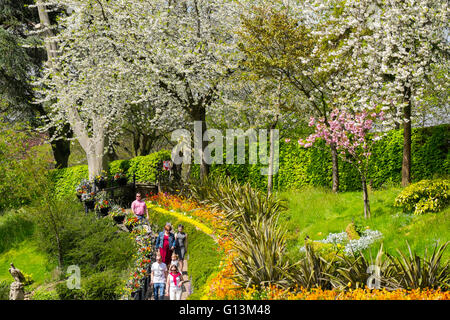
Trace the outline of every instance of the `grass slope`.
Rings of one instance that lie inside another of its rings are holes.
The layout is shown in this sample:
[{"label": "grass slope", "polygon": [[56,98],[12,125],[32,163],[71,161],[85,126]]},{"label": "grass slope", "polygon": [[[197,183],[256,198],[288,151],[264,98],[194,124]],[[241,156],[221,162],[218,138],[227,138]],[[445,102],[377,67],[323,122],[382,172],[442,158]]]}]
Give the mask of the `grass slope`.
[{"label": "grass slope", "polygon": [[49,262],[44,252],[41,251],[33,239],[34,225],[24,217],[24,213],[19,210],[11,210],[3,214],[0,218],[0,281],[12,282],[14,280],[9,273],[10,263],[13,262],[16,267],[26,274],[31,274],[34,281],[30,288],[34,288],[47,280],[51,279],[51,272],[56,266]]},{"label": "grass slope", "polygon": [[[391,187],[384,190],[378,190],[370,193],[369,197],[372,213],[372,218],[364,221],[362,192],[348,192],[335,194],[327,190],[316,188],[306,188],[301,190],[284,192],[279,195],[288,201],[289,210],[281,215],[281,223],[288,228],[288,252],[293,259],[299,256],[298,248],[304,244],[304,239],[307,235],[314,240],[324,239],[329,233],[343,232],[352,219],[360,221],[373,230],[378,230],[383,233],[383,241],[384,247],[389,253],[396,254],[396,248],[407,254],[407,240],[412,249],[423,255],[425,249],[432,250],[436,241],[442,243],[450,240],[450,207],[438,213],[430,213],[420,216],[405,213],[399,208],[393,206],[395,197],[400,193],[401,188]],[[370,250],[375,254],[380,244],[374,244]],[[444,253],[444,261],[450,258],[450,249]]]},{"label": "grass slope", "polygon": [[7,251],[3,252],[0,256],[0,281],[12,282],[13,280],[9,273],[10,263],[13,262],[16,268],[27,274],[31,274],[34,282],[30,287],[35,287],[43,283],[47,280],[51,279],[51,274],[56,265],[50,264],[47,259],[44,253],[40,252],[35,243],[31,240],[25,240]]}]

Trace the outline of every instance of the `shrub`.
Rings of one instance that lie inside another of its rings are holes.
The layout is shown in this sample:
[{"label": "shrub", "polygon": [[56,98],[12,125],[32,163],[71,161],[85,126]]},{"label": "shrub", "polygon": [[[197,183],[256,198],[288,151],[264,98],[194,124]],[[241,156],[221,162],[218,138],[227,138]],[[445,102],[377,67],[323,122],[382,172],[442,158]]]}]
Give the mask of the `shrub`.
[{"label": "shrub", "polygon": [[60,300],[84,300],[84,291],[81,289],[69,289],[65,281],[56,285],[56,291]]},{"label": "shrub", "polygon": [[16,208],[30,203],[39,198],[43,190],[41,186],[41,182],[47,179],[47,172],[52,160],[51,150],[49,145],[39,145],[42,138],[30,129],[23,125],[19,124],[4,123],[0,120],[0,212],[5,209],[10,208]]},{"label": "shrub", "polygon": [[85,299],[90,300],[117,300],[120,296],[119,292],[121,288],[122,284],[121,280],[117,274],[111,271],[106,271],[104,272],[98,273],[91,276],[84,281],[84,284],[82,280],[82,287],[85,293]]},{"label": "shrub", "polygon": [[438,212],[447,206],[450,201],[450,180],[444,180],[423,180],[417,183],[412,184],[407,187],[399,194],[395,200],[394,205],[398,207],[402,207],[406,212],[414,212],[414,214],[422,214],[428,212]]},{"label": "shrub", "polygon": [[125,173],[127,172],[130,166],[130,160],[117,160],[109,163],[109,167],[108,172],[109,172],[109,176],[112,177],[118,172],[121,171]]},{"label": "shrub", "polygon": [[360,238],[360,236],[356,229],[355,223],[350,223],[346,228],[345,230],[348,236],[348,239],[351,240],[356,240]]},{"label": "shrub", "polygon": [[107,217],[98,219],[93,212],[86,215],[79,215],[73,218],[64,233],[64,238],[67,239],[67,248],[64,261],[66,265],[76,265],[80,266],[82,274],[87,275],[103,271],[109,269],[118,271],[127,269],[132,261],[132,256],[134,252],[134,241],[130,238],[128,233],[120,232],[111,219]]},{"label": "shrub", "polygon": [[32,298],[32,300],[59,300],[59,297],[56,291],[55,290],[37,289],[38,290],[34,291]]},{"label": "shrub", "polygon": [[83,180],[87,180],[89,176],[88,167],[87,165],[81,165],[60,169],[52,170],[51,175],[54,182],[54,194],[59,198],[63,198],[73,196],[75,195],[75,191],[77,187]]},{"label": "shrub", "polygon": [[[160,162],[164,160],[170,160],[171,156],[171,152],[168,150],[162,150],[146,156],[141,156],[128,160],[117,160],[110,163],[108,167],[108,173],[103,175],[109,180],[112,180],[112,178],[117,172],[122,171],[127,177],[129,182],[131,182],[135,173],[136,177],[136,182],[155,182],[159,171],[163,174],[167,174],[161,170],[163,169],[158,167]],[[72,197],[75,195],[77,186],[84,180],[89,178],[88,165],[80,165],[67,168],[51,170],[51,176],[54,186],[54,193],[59,198]]]},{"label": "shrub", "polygon": [[0,300],[9,300],[10,283],[6,281],[0,281]]},{"label": "shrub", "polygon": [[133,178],[133,174],[137,175],[136,176],[136,182],[155,182],[157,178],[158,171],[162,172],[162,168],[158,167],[160,162],[164,160],[170,160],[171,156],[171,152],[168,150],[162,150],[146,156],[139,156],[129,160],[129,167],[126,173],[129,180]]}]

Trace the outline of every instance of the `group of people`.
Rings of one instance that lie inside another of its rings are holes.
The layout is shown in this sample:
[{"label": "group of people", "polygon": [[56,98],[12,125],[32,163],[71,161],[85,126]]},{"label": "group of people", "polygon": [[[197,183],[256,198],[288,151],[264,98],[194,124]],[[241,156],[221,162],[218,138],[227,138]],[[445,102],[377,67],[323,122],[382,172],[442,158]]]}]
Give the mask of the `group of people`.
[{"label": "group of people", "polygon": [[[180,224],[176,233],[172,232],[172,224],[166,223],[163,231],[159,233],[155,243],[156,251],[156,262],[153,263],[151,269],[151,285],[153,285],[153,294],[155,300],[163,300],[165,295],[169,296],[170,300],[181,300],[183,279],[184,261],[187,250],[187,235],[184,231],[184,226]],[[141,193],[136,193],[136,200],[132,203],[131,208],[133,212],[139,220],[149,218],[146,204],[141,198]]]}]

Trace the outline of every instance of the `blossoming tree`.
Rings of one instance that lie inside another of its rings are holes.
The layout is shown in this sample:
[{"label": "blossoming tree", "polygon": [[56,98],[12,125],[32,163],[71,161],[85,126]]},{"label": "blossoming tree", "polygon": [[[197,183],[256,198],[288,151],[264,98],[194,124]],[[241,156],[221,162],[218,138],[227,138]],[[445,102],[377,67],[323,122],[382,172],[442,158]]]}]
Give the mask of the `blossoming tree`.
[{"label": "blossoming tree", "polygon": [[364,205],[364,215],[366,219],[371,216],[367,185],[367,178],[372,146],[374,141],[377,137],[376,133],[373,137],[368,134],[374,128],[375,120],[384,120],[384,111],[376,112],[374,108],[355,113],[349,110],[341,110],[335,109],[330,114],[327,126],[324,118],[316,119],[312,117],[309,125],[314,127],[315,133],[306,138],[306,141],[299,140],[299,144],[306,148],[310,147],[319,139],[324,139],[327,145],[334,143],[336,146],[340,156],[343,160],[348,162],[357,169],[361,177]]},{"label": "blossoming tree", "polygon": [[319,68],[326,70],[338,70],[342,68],[346,70],[335,77],[330,85],[333,91],[340,93],[336,97],[336,103],[351,105],[355,110],[363,106],[381,103],[386,114],[384,122],[386,128],[404,128],[402,172],[402,185],[408,185],[411,180],[411,133],[412,123],[420,113],[430,112],[430,104],[437,106],[448,105],[448,86],[449,82],[448,61],[450,53],[450,43],[448,35],[449,3],[445,0],[348,0],[344,1],[330,0],[304,0],[304,14],[313,18],[310,24],[318,26],[313,33],[318,37],[318,47],[326,43],[332,44],[329,49],[321,53],[327,57]]}]

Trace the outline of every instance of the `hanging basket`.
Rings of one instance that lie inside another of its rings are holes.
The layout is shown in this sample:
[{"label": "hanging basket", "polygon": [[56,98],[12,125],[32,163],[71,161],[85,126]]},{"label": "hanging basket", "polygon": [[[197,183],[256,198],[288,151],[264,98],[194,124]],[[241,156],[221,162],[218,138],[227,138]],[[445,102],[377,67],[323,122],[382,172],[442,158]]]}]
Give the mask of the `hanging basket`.
[{"label": "hanging basket", "polygon": [[96,181],[96,186],[99,187],[97,188],[101,190],[106,188],[107,184],[106,180],[98,180],[100,181]]},{"label": "hanging basket", "polygon": [[100,212],[102,216],[107,216],[110,210],[110,208],[108,207],[104,208],[100,208]]},{"label": "hanging basket", "polygon": [[87,200],[83,202],[86,204],[84,205],[88,208],[87,209],[93,210],[95,207],[95,201],[93,200]]},{"label": "hanging basket", "polygon": [[118,216],[114,216],[113,219],[116,224],[122,224],[125,217],[125,215],[120,215]]},{"label": "hanging basket", "polygon": [[127,183],[127,179],[126,177],[122,177],[120,178],[115,180],[118,186],[125,186]]}]

